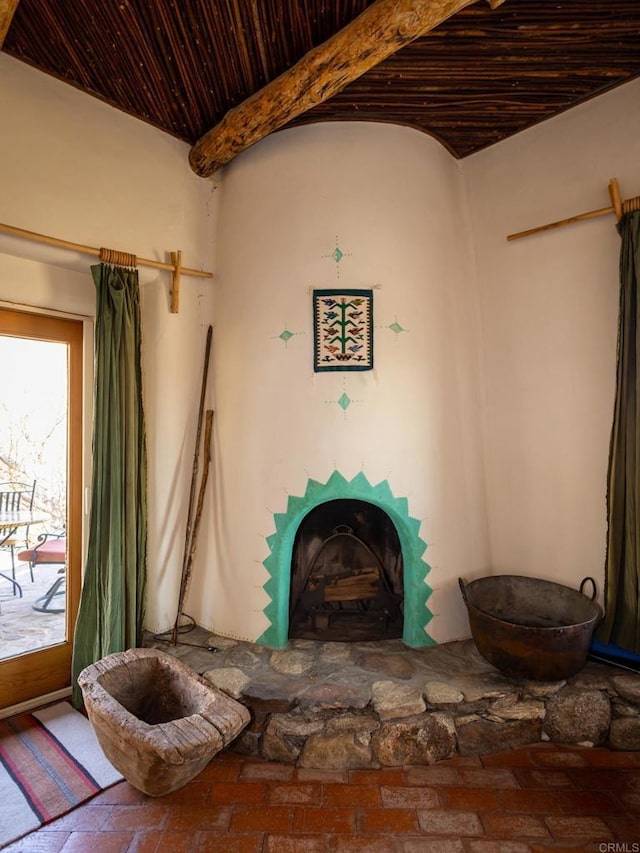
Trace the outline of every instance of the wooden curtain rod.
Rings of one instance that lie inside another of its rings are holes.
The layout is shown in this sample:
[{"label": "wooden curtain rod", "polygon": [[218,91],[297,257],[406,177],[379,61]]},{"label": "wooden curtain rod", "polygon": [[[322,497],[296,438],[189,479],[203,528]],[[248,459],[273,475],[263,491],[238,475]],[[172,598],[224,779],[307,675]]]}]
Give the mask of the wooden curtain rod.
[{"label": "wooden curtain rod", "polygon": [[[137,263],[141,265],[164,270],[172,271],[171,313],[178,313],[179,306],[180,276],[184,275],[205,278],[213,278],[213,273],[206,271],[187,268],[182,266],[181,251],[171,252],[171,263],[165,263],[151,259],[137,258]],[[102,249],[72,242],[5,224],[0,222],[0,232],[53,246],[72,250],[82,253],[100,257]]]},{"label": "wooden curtain rod", "polygon": [[507,236],[507,240],[510,241],[580,221],[594,218],[614,213],[619,222],[623,214],[640,210],[640,196],[622,201],[619,186],[617,179],[613,178],[609,182],[608,188],[612,204],[607,207],[583,213],[545,225],[516,233]]}]

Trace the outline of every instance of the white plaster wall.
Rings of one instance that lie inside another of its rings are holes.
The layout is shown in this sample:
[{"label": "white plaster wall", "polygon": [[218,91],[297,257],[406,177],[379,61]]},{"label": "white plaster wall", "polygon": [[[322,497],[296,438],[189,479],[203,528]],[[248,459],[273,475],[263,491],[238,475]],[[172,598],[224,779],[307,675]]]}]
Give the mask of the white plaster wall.
[{"label": "white plaster wall", "polygon": [[[0,53],[0,115],[4,116],[0,138],[0,222],[87,245],[106,246],[165,261],[170,250],[182,249],[185,266],[213,270],[213,239],[217,201],[212,185],[194,176],[187,163],[188,146],[11,58]],[[206,328],[212,319],[212,283],[205,279],[183,278],[179,315],[169,315],[169,274],[141,269],[145,400],[149,457],[149,580],[147,625],[156,630],[169,628],[175,618],[200,382]],[[0,236],[0,299],[87,315],[94,312],[94,286],[87,267],[98,259]],[[206,563],[207,534],[204,530],[199,558]]]},{"label": "white plaster wall", "polygon": [[576,587],[584,576],[593,575],[602,587],[606,529],[606,471],[615,382],[619,241],[613,216],[595,219],[508,243],[506,235],[610,204],[606,185],[611,177],[618,176],[624,197],[640,193],[640,81],[635,81],[464,160],[463,168],[468,184],[481,308],[486,389],[484,435],[492,566],[496,573],[513,572],[553,579]]},{"label": "white plaster wall", "polygon": [[[488,559],[479,430],[480,373],[477,361],[477,309],[461,167],[436,141],[407,128],[357,123],[311,126],[277,133],[237,158],[224,172],[217,244],[219,248],[215,294],[214,361],[216,406],[215,503],[215,547],[217,570],[195,577],[188,606],[199,622],[228,635],[256,639],[269,624],[262,612],[269,599],[261,587],[269,577],[261,562],[270,554],[265,538],[274,532],[273,514],[286,511],[288,495],[303,496],[308,477],[325,482],[335,468],[349,479],[362,470],[372,484],[387,479],[395,496],[408,498],[410,515],[422,521],[421,535],[428,544],[424,559],[433,567],[427,582],[436,590],[428,603],[435,615],[427,630],[438,642],[469,634],[456,579],[486,570]],[[313,374],[312,356],[311,288],[374,288],[375,369],[369,372]],[[335,402],[345,391],[354,402],[345,413]],[[330,258],[337,243],[345,255],[339,265]],[[396,320],[407,330],[397,335],[386,328]],[[286,346],[278,336],[286,328],[295,333]]]},{"label": "white plaster wall", "polygon": [[[505,236],[514,231],[608,204],[607,181],[616,175],[626,196],[639,193],[640,81],[631,83],[457,164],[436,142],[416,132],[388,125],[328,124],[288,130],[262,141],[224,170],[221,191],[190,173],[185,145],[0,53],[0,110],[5,119],[0,137],[0,221],[92,245],[106,245],[161,259],[172,249],[181,248],[187,265],[216,270],[216,282],[184,278],[179,316],[168,314],[169,276],[143,270],[144,379],[150,460],[149,628],[166,629],[174,620],[206,327],[215,314],[213,380],[207,404],[217,410],[211,500],[207,501],[188,607],[201,625],[254,640],[265,628],[267,536],[274,532],[273,514],[285,511],[288,496],[303,494],[308,477],[325,482],[335,467],[349,478],[362,469],[372,483],[387,479],[396,496],[408,498],[410,515],[421,520],[434,618],[427,631],[440,642],[469,632],[455,579],[509,570],[577,584],[586,573],[601,580],[605,538],[605,475],[614,386],[619,241],[612,218],[599,219],[507,244]],[[313,374],[310,291],[312,287],[375,287],[375,371],[359,374]],[[94,289],[86,267],[94,260],[0,236],[0,299],[91,316]],[[345,415],[335,402],[345,389],[354,402]],[[345,255],[339,266],[329,258],[337,242]],[[286,327],[297,334],[285,345],[277,336]],[[407,331],[397,336],[386,327],[396,319]]]}]

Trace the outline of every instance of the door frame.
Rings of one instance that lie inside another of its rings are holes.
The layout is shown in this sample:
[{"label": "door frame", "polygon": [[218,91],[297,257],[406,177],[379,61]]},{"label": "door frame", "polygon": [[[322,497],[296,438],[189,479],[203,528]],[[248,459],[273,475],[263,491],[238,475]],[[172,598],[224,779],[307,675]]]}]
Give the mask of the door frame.
[{"label": "door frame", "polygon": [[85,520],[83,511],[85,442],[84,437],[86,415],[85,370],[87,359],[87,338],[92,338],[90,321],[85,317],[0,303],[0,333],[42,340],[61,341],[69,344],[68,373],[67,472],[67,603],[65,615],[65,638],[63,642],[0,662],[0,714],[18,706],[33,703],[50,694],[69,691],[71,683],[71,666],[74,627],[79,603],[82,580]]}]

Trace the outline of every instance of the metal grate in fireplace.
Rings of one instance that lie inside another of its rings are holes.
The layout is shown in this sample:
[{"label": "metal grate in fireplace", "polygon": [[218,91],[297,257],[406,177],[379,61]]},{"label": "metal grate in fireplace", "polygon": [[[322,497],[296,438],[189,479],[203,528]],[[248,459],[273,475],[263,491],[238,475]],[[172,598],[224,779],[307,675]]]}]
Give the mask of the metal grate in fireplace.
[{"label": "metal grate in fireplace", "polygon": [[297,531],[292,554],[289,629],[290,638],[342,641],[366,641],[401,637],[403,632],[403,572],[402,551],[398,534],[390,517],[380,508],[364,501],[341,499],[321,503],[303,519]]}]

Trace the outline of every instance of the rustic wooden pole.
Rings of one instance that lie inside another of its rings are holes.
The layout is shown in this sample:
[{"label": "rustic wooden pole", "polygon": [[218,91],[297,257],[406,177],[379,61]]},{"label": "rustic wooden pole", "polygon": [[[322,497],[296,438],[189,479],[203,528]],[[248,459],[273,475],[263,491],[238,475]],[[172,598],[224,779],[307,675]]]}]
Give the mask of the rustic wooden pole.
[{"label": "rustic wooden pole", "polygon": [[193,563],[197,547],[197,543],[205,496],[211,460],[211,438],[214,412],[207,409],[205,423],[203,472],[200,485],[196,507],[191,538],[186,565],[183,587],[181,591],[182,599],[180,606],[180,617],[191,576]]},{"label": "rustic wooden pole", "polygon": [[187,572],[189,564],[189,557],[192,537],[193,511],[199,465],[200,442],[201,438],[205,398],[209,366],[212,337],[212,327],[208,326],[203,371],[197,423],[194,457],[192,467],[192,475],[188,505],[182,568],[177,613],[171,637],[171,644],[175,645],[177,641],[179,622],[182,611],[186,589]]},{"label": "rustic wooden pole", "polygon": [[0,0],[0,49],[2,48],[12,20],[20,0]]},{"label": "rustic wooden pole", "polygon": [[538,233],[561,227],[581,221],[599,217],[614,213],[614,206],[606,207],[586,212],[569,217],[544,225],[511,234],[507,236],[507,241],[512,241]]},{"label": "rustic wooden pole", "polygon": [[[478,0],[377,0],[349,24],[325,42],[310,51],[292,67],[226,114],[220,123],[205,134],[192,148],[189,157],[192,169],[201,177],[208,177],[244,150],[306,111],[332,97],[357,78],[403,47],[431,30],[463,8],[473,4]],[[506,0],[487,0],[494,9]]]},{"label": "rustic wooden pole", "polygon": [[[100,248],[86,245],[31,231],[4,223],[0,223],[0,232],[9,235],[52,246],[98,257],[100,256]],[[162,262],[137,256],[137,265],[175,272],[176,268],[175,264]],[[180,266],[180,275],[204,278],[213,278],[213,273],[207,271],[188,268]]]},{"label": "rustic wooden pole", "polygon": [[637,198],[622,201],[618,180],[613,178],[609,181],[608,190],[612,202],[611,206],[606,207],[582,213],[550,223],[508,235],[506,240],[511,241],[578,222],[611,214],[615,214],[617,221],[621,219],[623,214],[640,208],[640,203]]},{"label": "rustic wooden pole", "polygon": [[609,183],[609,193],[617,221],[621,220],[623,213],[623,204],[619,187],[619,184],[616,178],[612,178]]},{"label": "rustic wooden pole", "polygon": [[171,253],[171,259],[174,267],[172,275],[171,300],[171,313],[178,313],[179,309],[180,282],[180,278],[182,270],[182,254],[180,250]]}]

